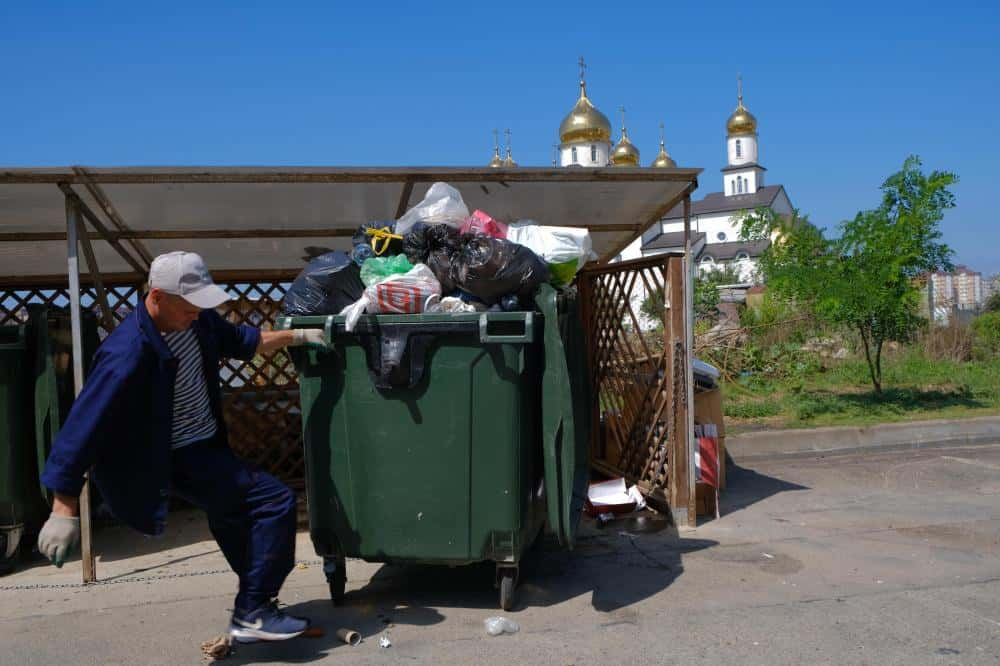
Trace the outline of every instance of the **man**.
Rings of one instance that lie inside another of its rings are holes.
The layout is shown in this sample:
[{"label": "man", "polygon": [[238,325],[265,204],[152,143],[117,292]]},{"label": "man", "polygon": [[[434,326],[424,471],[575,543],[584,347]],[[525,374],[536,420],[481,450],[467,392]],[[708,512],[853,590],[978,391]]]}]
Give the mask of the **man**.
[{"label": "man", "polygon": [[322,330],[266,331],[227,322],[214,309],[231,297],[213,282],[200,255],[187,252],[173,252],[156,257],[150,268],[148,295],[98,349],[88,378],[52,448],[41,480],[54,492],[53,512],[39,534],[38,549],[59,567],[79,540],[78,500],[86,471],[93,466],[93,479],[117,518],[148,536],[163,532],[170,489],[207,513],[210,530],[240,581],[229,631],[240,642],[290,639],[309,628],[308,620],[285,614],[276,603],[277,593],[294,564],[296,504],[294,493],[273,477],[238,459],[228,447],[219,386],[219,357],[246,359],[293,344],[322,343]]}]

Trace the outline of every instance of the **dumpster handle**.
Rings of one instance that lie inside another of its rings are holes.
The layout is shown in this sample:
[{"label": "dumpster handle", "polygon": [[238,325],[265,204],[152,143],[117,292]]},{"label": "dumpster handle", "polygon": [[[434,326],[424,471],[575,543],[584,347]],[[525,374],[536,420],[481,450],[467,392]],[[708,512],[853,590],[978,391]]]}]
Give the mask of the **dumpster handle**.
[{"label": "dumpster handle", "polygon": [[[484,344],[511,343],[527,344],[532,342],[534,338],[533,331],[534,313],[530,311],[522,313],[517,313],[516,317],[502,318],[495,315],[491,317],[486,313],[482,313],[479,318],[479,324],[480,342]],[[498,321],[523,322],[523,332],[515,335],[491,335],[487,332],[490,321]]]},{"label": "dumpster handle", "polygon": [[323,329],[324,333],[324,342],[328,347],[332,345],[333,332],[334,324],[334,316],[329,314],[326,318]]}]

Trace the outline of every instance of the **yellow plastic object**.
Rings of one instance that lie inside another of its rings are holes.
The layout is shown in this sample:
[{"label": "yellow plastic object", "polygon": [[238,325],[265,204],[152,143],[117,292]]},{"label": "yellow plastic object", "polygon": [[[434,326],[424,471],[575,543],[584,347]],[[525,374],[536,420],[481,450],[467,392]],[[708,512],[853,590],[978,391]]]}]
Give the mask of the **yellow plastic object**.
[{"label": "yellow plastic object", "polygon": [[365,233],[371,237],[371,246],[376,256],[380,256],[386,252],[392,240],[403,240],[403,236],[392,233],[389,227],[385,227],[377,229],[371,228],[365,230]]}]

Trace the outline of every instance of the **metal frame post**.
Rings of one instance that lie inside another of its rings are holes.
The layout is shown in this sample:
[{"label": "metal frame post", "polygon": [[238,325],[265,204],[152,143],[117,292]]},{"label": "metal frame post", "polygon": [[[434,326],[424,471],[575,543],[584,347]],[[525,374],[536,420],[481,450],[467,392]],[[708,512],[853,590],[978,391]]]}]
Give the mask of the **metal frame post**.
[{"label": "metal frame post", "polygon": [[[65,202],[67,227],[67,247],[73,357],[74,395],[78,396],[82,390],[84,381],[81,318],[78,243],[79,217],[75,202],[67,197]],[[96,582],[96,569],[92,546],[92,533],[89,478],[86,478],[79,499],[79,505],[81,528],[81,554],[84,584]]]}]

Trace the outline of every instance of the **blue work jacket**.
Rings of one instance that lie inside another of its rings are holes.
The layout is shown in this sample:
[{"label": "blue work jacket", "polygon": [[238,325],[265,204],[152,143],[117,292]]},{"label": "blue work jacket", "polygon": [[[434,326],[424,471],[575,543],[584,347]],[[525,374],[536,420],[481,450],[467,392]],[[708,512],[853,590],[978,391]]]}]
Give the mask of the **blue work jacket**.
[{"label": "blue work jacket", "polygon": [[[53,445],[42,475],[42,482],[53,491],[73,496],[80,495],[86,471],[93,466],[92,478],[117,519],[146,534],[159,535],[164,529],[169,491],[174,386],[178,362],[168,348],[141,299],[133,312],[109,335],[96,352],[89,375]],[[211,410],[218,424],[215,445],[228,446],[222,410],[219,370],[220,357],[250,360],[260,342],[260,331],[254,327],[231,324],[213,310],[204,310],[192,325],[200,343]]]}]

